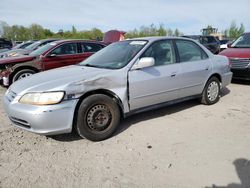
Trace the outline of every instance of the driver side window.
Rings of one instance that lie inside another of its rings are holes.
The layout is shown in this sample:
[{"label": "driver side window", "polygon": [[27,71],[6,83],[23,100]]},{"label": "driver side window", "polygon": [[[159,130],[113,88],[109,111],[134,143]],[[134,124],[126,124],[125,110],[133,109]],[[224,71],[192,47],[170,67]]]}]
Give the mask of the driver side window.
[{"label": "driver side window", "polygon": [[165,65],[172,64],[176,62],[175,59],[175,55],[173,46],[171,41],[169,40],[161,40],[163,41],[158,41],[154,43],[145,51],[141,57],[153,57],[155,60],[155,66]]},{"label": "driver side window", "polygon": [[51,50],[50,55],[52,54],[59,55],[75,54],[77,53],[77,44],[75,43],[68,43],[64,44],[58,47],[52,51]]}]

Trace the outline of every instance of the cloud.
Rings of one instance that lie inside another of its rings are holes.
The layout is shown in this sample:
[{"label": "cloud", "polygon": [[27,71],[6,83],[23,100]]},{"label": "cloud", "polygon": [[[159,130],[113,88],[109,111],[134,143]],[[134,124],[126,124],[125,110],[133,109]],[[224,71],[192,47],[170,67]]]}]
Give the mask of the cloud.
[{"label": "cloud", "polygon": [[56,31],[60,29],[70,29],[73,24],[78,30],[89,29],[95,27],[101,28],[103,30],[115,29],[130,30],[145,25],[150,25],[151,23],[158,24],[162,23],[172,29],[177,28],[188,34],[200,33],[200,29],[207,26],[209,24],[222,30],[228,27],[233,19],[239,24],[244,23],[246,30],[250,30],[249,14],[250,0],[244,0],[233,1],[221,0],[220,1],[214,0],[207,1],[191,0],[177,0],[173,1],[169,0],[111,0],[107,1],[99,0],[94,0],[90,1],[84,0],[25,0],[0,0],[0,19],[5,21],[11,25],[16,24],[28,26],[32,23],[36,23]]}]

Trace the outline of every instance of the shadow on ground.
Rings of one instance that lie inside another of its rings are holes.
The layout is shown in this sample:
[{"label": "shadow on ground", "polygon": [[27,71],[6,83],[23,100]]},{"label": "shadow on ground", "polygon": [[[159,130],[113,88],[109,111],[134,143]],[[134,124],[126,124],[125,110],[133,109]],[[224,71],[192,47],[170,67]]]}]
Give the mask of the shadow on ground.
[{"label": "shadow on ground", "polygon": [[236,183],[229,183],[228,185],[224,186],[213,185],[210,187],[205,187],[208,188],[250,188],[250,161],[246,159],[242,158],[238,158],[240,159],[236,159],[233,163],[235,167],[236,172],[240,180],[240,184]]}]

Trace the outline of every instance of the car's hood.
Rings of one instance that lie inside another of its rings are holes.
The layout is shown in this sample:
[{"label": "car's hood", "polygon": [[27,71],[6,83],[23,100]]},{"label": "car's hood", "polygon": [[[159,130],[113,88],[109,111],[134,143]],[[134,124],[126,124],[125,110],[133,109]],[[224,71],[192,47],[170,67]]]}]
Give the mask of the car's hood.
[{"label": "car's hood", "polygon": [[19,55],[21,56],[14,57],[0,58],[0,64],[5,64],[18,63],[30,61],[36,58],[37,57],[33,56]]},{"label": "car's hood", "polygon": [[69,66],[51,70],[39,73],[25,79],[14,82],[9,88],[19,95],[29,92],[33,92],[56,91],[63,90],[69,93],[80,93],[84,91],[84,87],[91,84],[96,85],[94,84],[101,86],[108,82],[116,82],[111,80],[107,80],[107,78],[110,74],[112,70],[81,66],[77,65],[72,65],[74,66]]},{"label": "car's hood", "polygon": [[221,52],[220,51],[220,55],[222,55],[226,56],[230,58],[250,58],[250,48],[228,48],[226,49]]},{"label": "car's hood", "polygon": [[26,49],[12,49],[14,50],[10,50],[5,52],[0,53],[0,57],[4,58],[7,57],[17,57],[21,55],[26,55],[30,53],[30,51]]}]

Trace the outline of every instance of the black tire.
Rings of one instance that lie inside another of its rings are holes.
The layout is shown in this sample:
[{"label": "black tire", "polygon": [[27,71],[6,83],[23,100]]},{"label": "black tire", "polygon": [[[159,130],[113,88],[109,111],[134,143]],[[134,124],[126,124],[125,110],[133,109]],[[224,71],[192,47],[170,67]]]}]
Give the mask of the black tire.
[{"label": "black tire", "polygon": [[204,89],[202,93],[201,102],[203,104],[210,105],[214,104],[218,102],[220,97],[220,82],[217,77],[211,77],[207,82]]},{"label": "black tire", "polygon": [[19,71],[14,74],[12,81],[12,83],[20,79],[22,79],[32,75],[36,73],[34,70],[28,69],[23,69]]},{"label": "black tire", "polygon": [[116,102],[111,98],[105,95],[101,94],[95,94],[88,97],[82,101],[80,105],[77,113],[76,130],[79,135],[84,138],[84,137],[92,141],[100,141],[108,138],[114,133],[120,122],[120,110]]}]

